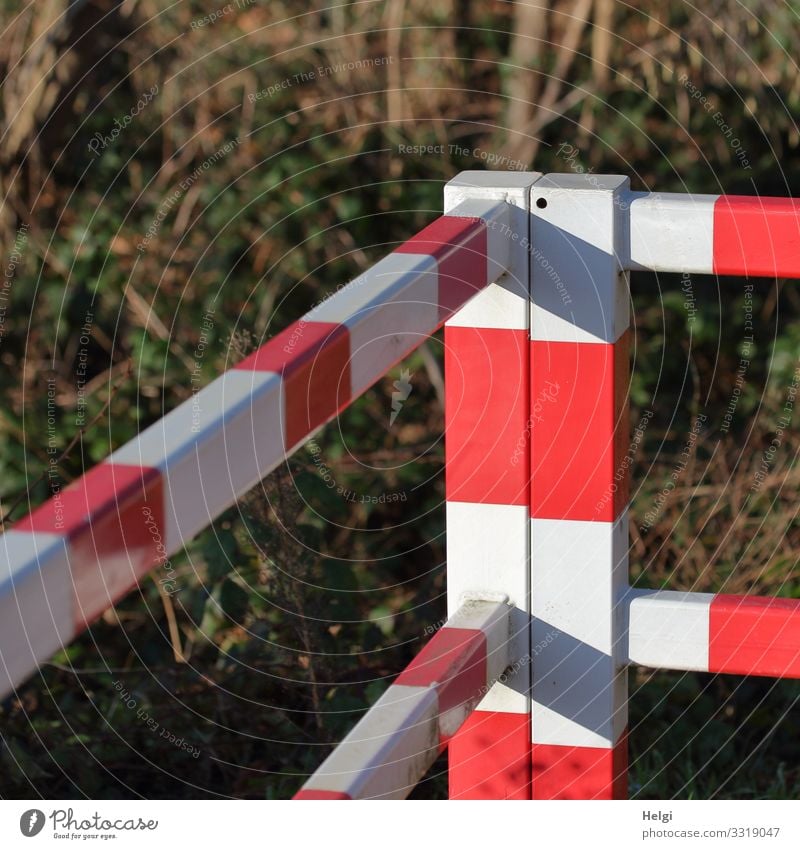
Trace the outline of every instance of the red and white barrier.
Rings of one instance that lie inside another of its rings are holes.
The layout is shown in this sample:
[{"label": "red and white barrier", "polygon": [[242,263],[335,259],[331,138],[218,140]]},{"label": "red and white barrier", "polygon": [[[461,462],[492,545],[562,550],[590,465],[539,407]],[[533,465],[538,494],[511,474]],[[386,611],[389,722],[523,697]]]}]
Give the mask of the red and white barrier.
[{"label": "red and white barrier", "polygon": [[692,195],[631,192],[624,201],[630,216],[630,246],[628,268],[754,277],[758,276],[800,278],[800,201],[794,199],[727,195]]},{"label": "red and white barrier", "polygon": [[628,656],[630,662],[649,667],[786,678],[800,678],[800,600],[736,595],[632,590],[629,595]]},{"label": "red and white barrier", "polygon": [[627,273],[630,269],[800,278],[800,202],[790,199],[632,192],[623,176],[465,172],[446,186],[445,215],[10,529],[0,540],[0,697],[7,692],[290,454],[297,447],[445,322],[448,623],[310,780],[297,798],[396,798],[405,796],[445,744],[449,746],[452,798],[620,798],[626,796],[627,665],[800,678],[800,601],[640,590],[628,587],[628,346],[630,305]]},{"label": "red and white barrier", "polygon": [[299,445],[435,331],[470,298],[496,279],[508,265],[509,241],[498,236],[509,223],[509,207],[503,202],[483,201],[440,218],[274,338],[15,525],[0,539],[0,696],[5,694],[133,587],[151,569],[161,563],[287,457]]},{"label": "red and white barrier", "polygon": [[445,191],[445,210],[453,216],[471,204],[502,199],[511,205],[511,227],[499,234],[511,247],[507,273],[469,302],[445,326],[445,449],[448,612],[455,613],[465,593],[502,594],[508,596],[514,607],[512,618],[516,657],[529,659],[489,692],[448,747],[450,796],[457,799],[530,798],[530,734],[529,467],[530,463],[529,412],[529,301],[530,191],[540,174],[469,172],[450,182]]},{"label": "red and white barrier", "polygon": [[401,799],[408,795],[484,696],[514,661],[510,631],[511,609],[505,602],[467,600],[439,631],[298,792],[295,799]]},{"label": "red and white barrier", "polygon": [[617,601],[628,583],[627,473],[618,473],[628,440],[628,279],[623,269],[624,221],[621,208],[628,186],[628,178],[581,175],[548,175],[535,184],[532,195],[533,237],[531,319],[531,455],[532,745],[532,798],[617,798],[626,796],[627,677]]}]

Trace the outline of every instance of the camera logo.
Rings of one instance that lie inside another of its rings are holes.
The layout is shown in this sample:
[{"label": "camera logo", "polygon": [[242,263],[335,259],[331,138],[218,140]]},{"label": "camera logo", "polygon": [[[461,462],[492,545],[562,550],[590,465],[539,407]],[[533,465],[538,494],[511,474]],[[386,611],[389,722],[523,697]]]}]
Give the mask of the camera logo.
[{"label": "camera logo", "polygon": [[41,810],[35,809],[30,809],[22,814],[20,821],[20,829],[23,835],[30,837],[38,835],[44,827],[45,821],[45,815]]}]

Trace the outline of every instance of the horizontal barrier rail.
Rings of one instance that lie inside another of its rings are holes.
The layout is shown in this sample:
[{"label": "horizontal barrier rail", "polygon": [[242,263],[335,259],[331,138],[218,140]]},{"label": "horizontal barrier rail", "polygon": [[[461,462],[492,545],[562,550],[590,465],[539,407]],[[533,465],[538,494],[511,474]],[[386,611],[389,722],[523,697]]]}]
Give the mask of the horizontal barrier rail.
[{"label": "horizontal barrier rail", "polygon": [[649,667],[786,678],[800,678],[800,600],[737,595],[633,590],[629,596],[628,658],[630,662]]},{"label": "horizontal barrier rail", "polygon": [[630,244],[624,268],[755,277],[759,276],[800,278],[800,201],[790,198],[782,198],[702,194],[678,194],[630,192],[625,200],[629,210]]},{"label": "horizontal barrier rail", "polygon": [[509,219],[510,209],[503,201],[468,201],[441,217],[238,364],[13,526],[0,538],[0,698],[135,586],[142,577],[176,551],[278,465],[316,431],[437,330],[458,308],[506,271],[510,241],[500,236]]},{"label": "horizontal barrier rail", "polygon": [[445,624],[309,779],[294,799],[401,799],[407,796],[472,712],[480,700],[510,665],[523,659],[511,657],[510,608],[505,602],[468,600]]}]

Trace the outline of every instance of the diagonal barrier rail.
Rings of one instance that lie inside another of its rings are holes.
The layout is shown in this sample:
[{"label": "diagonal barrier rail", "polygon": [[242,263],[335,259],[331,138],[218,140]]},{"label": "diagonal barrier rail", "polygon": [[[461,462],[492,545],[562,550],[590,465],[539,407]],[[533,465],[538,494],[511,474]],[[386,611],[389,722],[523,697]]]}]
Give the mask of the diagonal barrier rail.
[{"label": "diagonal barrier rail", "polygon": [[509,219],[505,203],[478,202],[468,203],[437,220],[199,392],[5,532],[0,540],[0,698],[29,676],[31,672],[137,584],[142,577],[176,551],[279,464],[317,430],[438,329],[469,298],[501,275],[507,262],[508,242],[495,236]]}]

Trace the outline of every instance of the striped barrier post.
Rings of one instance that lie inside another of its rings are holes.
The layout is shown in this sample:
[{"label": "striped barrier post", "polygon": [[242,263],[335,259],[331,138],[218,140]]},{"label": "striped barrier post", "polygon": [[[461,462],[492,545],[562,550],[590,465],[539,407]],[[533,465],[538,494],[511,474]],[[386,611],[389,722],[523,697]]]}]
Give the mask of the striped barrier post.
[{"label": "striped barrier post", "polygon": [[495,685],[451,742],[448,750],[450,797],[456,799],[530,799],[530,694],[529,485],[530,441],[528,433],[529,401],[530,192],[540,174],[519,173],[466,172],[449,183],[445,190],[445,211],[452,214],[473,204],[502,199],[512,205],[511,226],[495,233],[511,247],[507,273],[476,296],[445,325],[445,451],[448,613],[455,612],[465,593],[503,594],[514,604],[512,623],[517,658],[526,658],[504,682]]},{"label": "striped barrier post", "polygon": [[[502,202],[471,203],[468,216],[458,210],[437,220],[195,395],[6,531],[0,541],[0,698],[8,693],[138,583],[147,572],[163,562],[293,452],[303,442],[439,328],[464,303],[498,277],[508,262],[508,243],[490,236],[509,224],[509,207]],[[498,255],[487,256],[489,243]]]},{"label": "striped barrier post", "polygon": [[506,602],[475,599],[465,601],[305,784],[294,798],[340,800],[405,798],[472,713],[479,700],[493,687],[509,665],[515,662],[514,644],[510,631],[512,610]]},{"label": "striped barrier post", "polygon": [[621,798],[627,794],[627,676],[618,603],[628,583],[627,472],[619,472],[628,441],[628,342],[629,308],[628,279],[623,267],[624,202],[628,178],[587,175],[548,175],[535,184],[532,197],[533,235],[531,321],[531,577],[533,665],[532,752],[533,798]]}]

